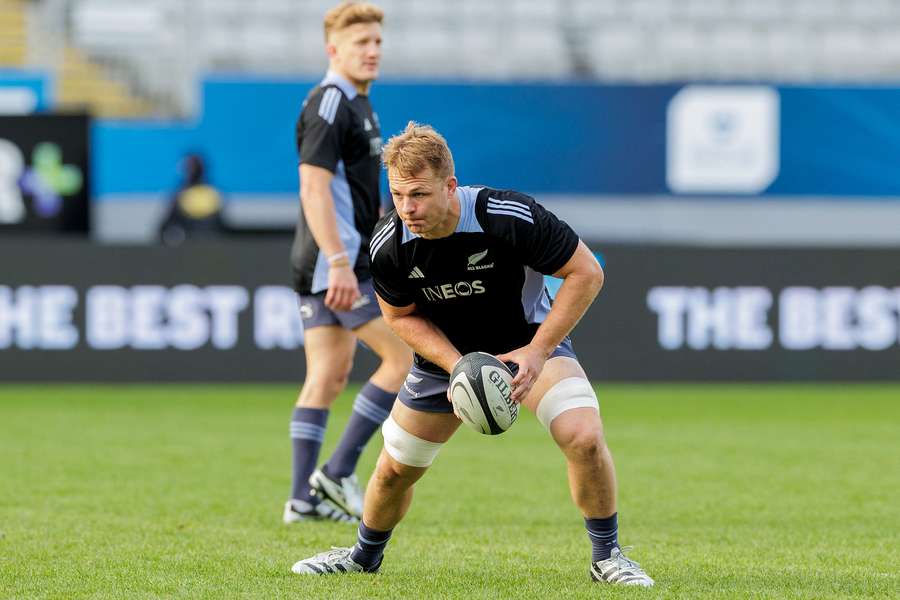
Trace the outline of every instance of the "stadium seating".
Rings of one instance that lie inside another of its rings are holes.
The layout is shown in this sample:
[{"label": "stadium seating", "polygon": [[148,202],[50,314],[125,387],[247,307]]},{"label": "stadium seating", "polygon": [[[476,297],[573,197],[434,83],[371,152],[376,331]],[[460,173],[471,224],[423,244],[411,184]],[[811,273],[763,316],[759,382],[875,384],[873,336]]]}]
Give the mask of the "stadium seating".
[{"label": "stadium seating", "polygon": [[0,0],[0,69],[7,67],[19,67],[25,64],[27,56],[27,36],[26,13],[23,2],[19,0]]},{"label": "stadium seating", "polygon": [[[900,71],[900,0],[556,0],[384,0],[378,3],[387,11],[385,76],[511,80],[583,78],[636,83],[692,80],[858,81],[894,81]],[[196,76],[211,72],[312,75],[323,71],[321,18],[333,0],[37,0],[35,14],[56,16],[69,43],[125,83],[135,93],[165,110],[190,113]],[[8,8],[22,5],[16,0],[1,0],[0,31],[8,39],[22,39]],[[24,50],[12,50],[0,34],[0,60],[25,61]]]}]

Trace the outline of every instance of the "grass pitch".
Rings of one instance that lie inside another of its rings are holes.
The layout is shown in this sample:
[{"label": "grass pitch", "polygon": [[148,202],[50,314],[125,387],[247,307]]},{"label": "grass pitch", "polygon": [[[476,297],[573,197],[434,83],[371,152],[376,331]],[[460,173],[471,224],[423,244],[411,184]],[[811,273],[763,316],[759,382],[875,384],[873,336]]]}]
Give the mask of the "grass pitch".
[{"label": "grass pitch", "polygon": [[[288,419],[296,391],[292,386],[5,386],[0,389],[0,598],[235,598],[780,598],[899,597],[900,574],[900,386],[602,386],[599,391],[609,443],[616,460],[620,487],[620,539],[658,582],[653,591],[601,587],[588,580],[589,546],[581,518],[569,499],[562,457],[530,413],[503,436],[487,437],[462,428],[420,483],[408,518],[396,529],[380,575],[304,579],[290,573],[292,562],[318,551],[354,542],[354,527],[330,523],[282,526],[279,515],[289,487]],[[324,454],[333,446],[348,415],[352,389],[333,410]],[[363,457],[361,475],[368,477],[381,443],[377,439]]]}]

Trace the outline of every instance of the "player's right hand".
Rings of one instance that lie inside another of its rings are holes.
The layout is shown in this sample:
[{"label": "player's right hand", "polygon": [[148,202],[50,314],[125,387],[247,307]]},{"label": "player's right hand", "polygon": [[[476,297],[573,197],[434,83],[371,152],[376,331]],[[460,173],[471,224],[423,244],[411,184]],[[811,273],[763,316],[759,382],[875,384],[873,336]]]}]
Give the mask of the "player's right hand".
[{"label": "player's right hand", "polygon": [[524,402],[541,373],[547,358],[541,350],[530,344],[503,354],[497,355],[496,358],[505,363],[510,362],[515,363],[519,368],[512,381],[513,390],[510,398],[517,403]]},{"label": "player's right hand", "polygon": [[353,304],[361,295],[359,289],[358,282],[351,266],[347,265],[345,266],[334,266],[329,269],[328,280],[328,287],[324,301],[326,306],[334,311],[347,311],[351,310]]}]

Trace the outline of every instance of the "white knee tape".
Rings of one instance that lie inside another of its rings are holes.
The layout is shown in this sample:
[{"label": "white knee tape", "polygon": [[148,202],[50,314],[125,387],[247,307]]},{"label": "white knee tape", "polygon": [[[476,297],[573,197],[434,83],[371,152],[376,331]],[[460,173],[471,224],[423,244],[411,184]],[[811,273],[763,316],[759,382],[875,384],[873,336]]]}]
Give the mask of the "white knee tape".
[{"label": "white knee tape", "polygon": [[599,412],[599,404],[595,393],[589,382],[581,377],[569,377],[560,381],[548,390],[540,401],[536,413],[538,419],[547,430],[555,418],[566,411],[577,408],[593,408]]},{"label": "white knee tape", "polygon": [[382,430],[384,441],[384,448],[393,459],[402,464],[414,467],[427,467],[432,464],[443,444],[427,441],[411,434],[398,425],[390,415],[383,423]]}]

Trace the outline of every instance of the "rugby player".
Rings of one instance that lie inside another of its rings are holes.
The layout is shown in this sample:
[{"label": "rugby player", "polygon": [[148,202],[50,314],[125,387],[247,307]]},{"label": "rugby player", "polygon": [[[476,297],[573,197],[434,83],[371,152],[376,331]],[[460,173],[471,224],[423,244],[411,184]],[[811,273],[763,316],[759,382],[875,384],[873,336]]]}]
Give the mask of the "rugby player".
[{"label": "rugby player", "polygon": [[[649,587],[655,583],[638,564],[625,556],[618,544],[615,469],[604,439],[597,399],[567,336],[599,293],[605,276],[597,260],[572,229],[528,196],[516,192],[457,185],[452,156],[444,138],[430,127],[410,123],[404,132],[388,141],[383,154],[395,210],[378,222],[370,246],[375,287],[385,320],[415,351],[415,363],[383,428],[384,447],[365,495],[364,511],[355,547],[335,549],[295,563],[292,570],[299,574],[378,572],[391,533],[409,508],[415,482],[422,476],[460,424],[447,397],[449,374],[463,354],[484,350],[517,367],[512,396],[536,415],[566,457],[572,499],[582,514],[592,548],[590,575],[595,581]],[[552,308],[543,282],[543,273],[563,279]]]},{"label": "rugby player", "polygon": [[[292,495],[284,507],[283,520],[288,523],[319,518],[355,522],[362,512],[362,495],[354,469],[365,445],[386,418],[412,361],[412,352],[387,326],[380,313],[371,282],[368,249],[370,236],[380,215],[379,175],[382,140],[378,118],[371,106],[367,94],[380,69],[382,11],[372,4],[344,2],[328,11],[324,20],[325,44],[330,66],[325,78],[307,96],[297,124],[301,210],[292,251],[293,274],[303,326],[307,373],[289,426],[293,449]],[[355,398],[352,415],[333,454],[321,468],[316,468],[330,407],[345,386],[353,361],[358,338],[381,358],[381,364]]]}]

